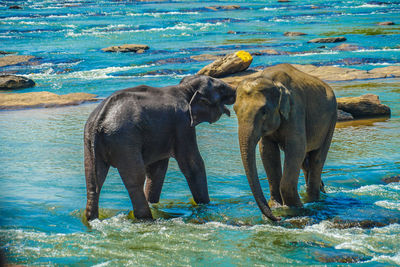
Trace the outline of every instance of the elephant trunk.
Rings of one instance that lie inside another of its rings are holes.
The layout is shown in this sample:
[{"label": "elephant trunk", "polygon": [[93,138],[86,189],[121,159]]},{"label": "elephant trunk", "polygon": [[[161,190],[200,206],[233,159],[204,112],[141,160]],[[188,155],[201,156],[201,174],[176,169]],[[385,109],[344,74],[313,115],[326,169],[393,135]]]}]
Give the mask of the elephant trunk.
[{"label": "elephant trunk", "polygon": [[243,130],[239,125],[239,137],[240,149],[242,160],[248,181],[253,195],[255,199],[258,206],[263,214],[270,219],[274,221],[278,221],[279,219],[273,215],[269,207],[262,190],[261,187],[258,176],[257,171],[255,155],[255,151],[257,143],[260,138],[254,138],[254,130]]}]

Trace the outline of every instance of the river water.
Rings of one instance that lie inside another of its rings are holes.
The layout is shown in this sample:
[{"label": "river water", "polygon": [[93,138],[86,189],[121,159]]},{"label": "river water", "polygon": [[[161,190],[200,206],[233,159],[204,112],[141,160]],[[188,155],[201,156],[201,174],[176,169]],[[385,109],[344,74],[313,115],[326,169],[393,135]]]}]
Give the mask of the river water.
[{"label": "river water", "polygon": [[[0,244],[10,263],[31,265],[166,266],[182,266],[323,265],[327,264],[338,265],[351,262],[367,266],[400,266],[400,183],[384,184],[382,178],[400,174],[400,87],[398,78],[345,82],[330,82],[337,96],[358,96],[365,93],[377,93],[383,103],[392,108],[392,118],[338,124],[323,174],[326,190],[319,202],[307,203],[302,210],[274,209],[274,213],[285,218],[281,222],[273,223],[262,217],[250,191],[240,158],[235,115],[222,117],[215,125],[201,124],[197,128],[199,146],[206,165],[211,201],[209,205],[194,205],[186,182],[173,159],[170,163],[160,202],[151,208],[156,221],[152,223],[137,222],[129,215],[132,208],[128,195],[116,170],[111,169],[103,188],[100,201],[101,219],[88,224],[82,219],[86,198],[83,164],[83,126],[88,116],[98,103],[71,107],[9,111],[0,111]],[[125,1],[66,1],[45,0],[41,1],[0,1],[0,49],[37,57],[30,64],[0,68],[0,72],[23,74],[35,80],[38,86],[20,92],[50,91],[55,93],[88,92],[104,98],[116,90],[139,85],[164,86],[178,83],[182,77],[194,73],[208,62],[193,61],[190,56],[202,54],[222,54],[239,50],[255,52],[265,49],[302,53],[289,55],[255,56],[251,67],[263,67],[283,62],[303,64],[329,65],[367,69],[400,64],[399,26],[376,26],[377,22],[392,20],[399,24],[400,1],[324,1],[279,3],[275,1],[234,1],[241,9],[212,11],[204,6],[233,4],[225,1],[175,1],[147,2]],[[346,36],[348,43],[359,45],[361,49],[351,52],[335,52],[330,49],[337,44],[309,44],[307,40],[322,36]],[[103,53],[100,48],[126,43],[148,44],[151,48],[143,54],[119,53]],[[264,170],[258,160],[259,173],[266,197],[269,192]],[[284,37],[284,31],[300,31],[309,34],[301,37]],[[304,177],[299,178],[300,195],[305,195]],[[8,10],[9,5],[21,4],[23,10]]]}]

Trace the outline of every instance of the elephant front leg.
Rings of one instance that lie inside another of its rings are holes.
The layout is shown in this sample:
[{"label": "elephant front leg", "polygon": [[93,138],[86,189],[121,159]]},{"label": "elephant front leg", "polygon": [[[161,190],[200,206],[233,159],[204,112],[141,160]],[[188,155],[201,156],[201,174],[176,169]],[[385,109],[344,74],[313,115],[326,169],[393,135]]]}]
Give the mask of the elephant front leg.
[{"label": "elephant front leg", "polygon": [[283,175],[280,184],[280,190],[282,199],[284,205],[291,207],[301,207],[303,206],[298,193],[298,180],[301,166],[304,160],[305,154],[305,147],[301,144],[305,144],[301,142],[299,143],[287,144],[285,148],[285,159],[284,164]]},{"label": "elephant front leg", "polygon": [[282,200],[280,192],[280,184],[282,176],[281,164],[280,151],[278,146],[276,143],[269,140],[265,137],[263,137],[259,144],[260,153],[263,165],[267,175],[269,184],[271,198],[269,202],[270,206],[278,205],[282,205]]},{"label": "elephant front leg", "polygon": [[145,195],[148,202],[153,203],[158,203],[160,198],[162,188],[166,173],[168,166],[169,159],[165,159],[156,162],[147,166],[146,169],[146,180]]},{"label": "elephant front leg", "polygon": [[180,169],[184,175],[187,181],[195,202],[198,204],[206,204],[210,202],[207,182],[205,168],[204,163],[198,150],[186,155],[180,155],[177,159],[178,164]]}]

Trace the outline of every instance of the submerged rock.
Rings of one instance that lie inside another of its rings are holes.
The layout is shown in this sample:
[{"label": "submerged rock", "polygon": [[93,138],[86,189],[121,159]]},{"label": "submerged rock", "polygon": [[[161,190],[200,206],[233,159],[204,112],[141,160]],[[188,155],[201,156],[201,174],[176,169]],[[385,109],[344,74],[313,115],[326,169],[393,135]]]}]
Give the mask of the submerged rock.
[{"label": "submerged rock", "polygon": [[396,175],[398,176],[394,176],[382,178],[382,182],[387,183],[385,184],[400,182],[400,175]]},{"label": "submerged rock", "polygon": [[9,9],[24,9],[20,6],[16,5],[11,5],[13,6],[9,6]]},{"label": "submerged rock", "polygon": [[232,74],[244,71],[249,67],[252,61],[252,56],[248,52],[242,51],[238,51],[238,52],[231,54],[225,56],[216,60],[210,64],[201,69],[197,74],[207,75],[213,77],[223,77]]},{"label": "submerged rock", "polygon": [[105,48],[101,49],[102,51],[107,52],[128,52],[143,53],[144,51],[149,49],[149,46],[145,45],[137,44],[123,44],[125,45],[117,46],[112,46]]},{"label": "submerged rock", "polygon": [[337,98],[338,105],[338,109],[342,110],[351,114],[355,119],[360,118],[372,117],[385,116],[390,116],[391,112],[389,107],[381,103],[378,96],[373,94],[367,94],[357,97],[345,97]]},{"label": "submerged rock", "polygon": [[215,55],[209,54],[203,54],[199,55],[191,56],[190,58],[196,61],[207,61],[216,60],[222,57],[222,56]]},{"label": "submerged rock", "polygon": [[338,109],[337,112],[337,121],[345,121],[352,120],[355,118],[352,116],[353,115],[347,112],[345,112],[342,110]]},{"label": "submerged rock", "polygon": [[242,8],[238,5],[227,5],[225,6],[221,5],[217,5],[215,6],[208,6],[204,8],[209,9],[214,11],[223,10],[234,10]]},{"label": "submerged rock", "polygon": [[344,37],[328,37],[326,38],[316,38],[309,41],[307,42],[310,43],[333,43],[342,42],[348,40]]},{"label": "submerged rock", "polygon": [[32,56],[26,55],[8,55],[10,56],[6,56],[0,57],[0,67],[15,65],[28,62],[30,60],[36,57]]},{"label": "submerged rock", "polygon": [[284,36],[298,36],[307,35],[306,33],[298,32],[286,32],[285,31]]},{"label": "submerged rock", "polygon": [[362,49],[363,48],[357,45],[347,44],[342,44],[337,46],[333,48],[332,49],[332,50],[337,51],[354,51]]},{"label": "submerged rock", "polygon": [[33,92],[31,93],[8,93],[0,94],[0,109],[9,109],[37,108],[39,107],[44,108],[64,106],[71,105],[77,105],[86,102],[93,101],[97,101],[96,95],[85,93],[73,93],[65,95],[58,95],[53,93],[47,92]]},{"label": "submerged rock", "polygon": [[22,76],[12,75],[0,75],[0,90],[9,90],[27,88],[35,86],[35,82],[32,80]]},{"label": "submerged rock", "polygon": [[383,22],[379,22],[378,25],[382,26],[395,25],[395,23],[391,21],[385,21]]}]

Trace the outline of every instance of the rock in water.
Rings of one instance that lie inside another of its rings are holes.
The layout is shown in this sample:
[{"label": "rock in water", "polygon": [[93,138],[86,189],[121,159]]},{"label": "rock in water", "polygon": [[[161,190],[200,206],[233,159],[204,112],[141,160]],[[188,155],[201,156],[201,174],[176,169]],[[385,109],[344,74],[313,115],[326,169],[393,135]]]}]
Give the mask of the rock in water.
[{"label": "rock in water", "polygon": [[92,101],[98,101],[96,95],[85,93],[73,93],[65,95],[57,95],[53,93],[47,92],[33,92],[31,93],[8,93],[0,94],[0,109],[12,109],[35,108],[41,107],[43,108],[63,106],[72,105],[77,105],[85,102]]},{"label": "rock in water", "polygon": [[223,10],[234,10],[242,8],[238,5],[228,5],[224,6],[222,5],[218,5],[216,6],[208,6],[204,8],[209,9],[214,11]]},{"label": "rock in water", "polygon": [[149,49],[149,46],[145,45],[137,44],[123,44],[125,45],[117,46],[113,46],[101,49],[103,50],[101,51],[108,52],[128,52],[143,53],[144,51]]},{"label": "rock in water", "polygon": [[342,42],[348,40],[344,37],[330,37],[326,38],[319,38],[313,39],[307,42],[310,43],[333,43]]},{"label": "rock in water", "polygon": [[337,121],[345,121],[352,120],[355,118],[352,116],[353,115],[347,112],[345,112],[342,110],[338,109],[337,112]]},{"label": "rock in water", "polygon": [[307,35],[306,33],[298,32],[284,32],[284,36],[298,36]]},{"label": "rock in water", "polygon": [[252,56],[247,52],[243,51],[239,51],[232,54],[227,55],[224,57],[216,60],[210,64],[201,69],[197,74],[207,75],[213,77],[223,77],[232,74],[240,72],[246,70],[250,65],[252,61]]},{"label": "rock in water", "polygon": [[398,176],[394,176],[382,178],[382,182],[387,183],[385,184],[400,182],[400,175],[396,175]]},{"label": "rock in water", "polygon": [[10,75],[0,75],[0,90],[9,90],[27,88],[35,86],[35,82],[32,80],[22,76]]},{"label": "rock in water", "polygon": [[382,22],[379,22],[378,25],[383,26],[391,25],[395,25],[395,23],[391,21],[386,21]]},{"label": "rock in water", "polygon": [[338,109],[342,110],[351,114],[355,119],[360,118],[374,117],[385,116],[390,116],[391,112],[389,107],[381,103],[378,96],[373,94],[367,94],[357,97],[345,97],[337,98],[338,105]]},{"label": "rock in water", "polygon": [[362,49],[361,47],[357,45],[347,44],[342,44],[332,48],[332,50],[337,51],[354,51]]},{"label": "rock in water", "polygon": [[36,57],[32,56],[26,55],[9,55],[11,56],[6,56],[0,57],[0,67],[10,66],[11,65],[15,65],[28,62],[30,60]]}]

